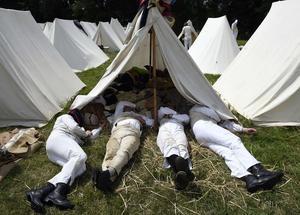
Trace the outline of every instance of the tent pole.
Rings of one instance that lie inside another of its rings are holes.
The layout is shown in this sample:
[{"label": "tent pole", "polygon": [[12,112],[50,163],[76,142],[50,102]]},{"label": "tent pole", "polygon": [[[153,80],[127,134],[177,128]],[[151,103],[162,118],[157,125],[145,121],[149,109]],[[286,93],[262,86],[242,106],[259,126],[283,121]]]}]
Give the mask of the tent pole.
[{"label": "tent pole", "polygon": [[156,37],[155,32],[152,26],[151,33],[151,39],[152,59],[152,67],[153,75],[152,79],[153,83],[153,108],[154,128],[157,129],[158,122],[157,109],[157,84],[156,67]]}]

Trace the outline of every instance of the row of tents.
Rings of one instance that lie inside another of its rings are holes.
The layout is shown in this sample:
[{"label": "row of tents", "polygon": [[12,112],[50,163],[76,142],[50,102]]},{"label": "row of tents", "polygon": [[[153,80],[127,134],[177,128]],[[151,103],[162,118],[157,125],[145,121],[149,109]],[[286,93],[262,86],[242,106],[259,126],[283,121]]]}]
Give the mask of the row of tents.
[{"label": "row of tents", "polygon": [[[203,73],[208,74],[221,74],[240,51],[235,38],[225,15],[219,18],[209,18],[200,33],[196,40],[190,49],[189,53]],[[75,71],[79,71],[84,70],[99,64],[99,58],[94,64],[92,59],[88,60],[92,65],[83,66],[84,62],[80,63],[82,61],[82,57],[86,53],[77,54],[78,57],[72,56],[74,52],[69,45],[69,41],[81,40],[83,44],[84,40],[72,20],[67,20],[55,19],[53,23],[48,22],[43,25],[44,33],[50,40]],[[91,39],[99,46],[108,47],[114,51],[118,51],[123,48],[127,34],[130,28],[130,22],[125,31],[120,23],[117,19],[112,18],[110,22],[99,22],[98,26],[94,23],[80,21],[80,26],[86,35]],[[103,53],[99,54],[99,53],[95,56],[99,55],[102,62],[106,59]],[[60,46],[61,42],[65,44],[65,46]],[[69,39],[73,36],[76,39]],[[58,33],[60,32],[67,32],[65,33]]]},{"label": "row of tents", "polygon": [[[101,41],[101,46],[104,40],[110,42],[105,36],[110,36],[113,34],[122,36],[123,41],[125,38],[125,32],[116,18],[111,20],[111,24],[101,23],[98,27],[92,25],[92,23],[82,22],[81,25],[84,26],[84,33],[77,28],[72,20],[55,19],[53,23],[45,23],[42,27],[37,24],[29,11],[19,11],[0,8],[0,89],[1,93],[0,98],[1,103],[0,108],[0,127],[14,126],[15,125],[40,127],[48,122],[56,113],[60,112],[70,98],[74,96],[79,90],[85,86],[74,73],[99,66],[109,59],[106,55],[89,36],[94,37]],[[116,49],[121,49],[123,44],[117,35]],[[103,29],[99,32],[99,26]]]},{"label": "row of tents", "polygon": [[45,23],[43,32],[46,36],[67,62],[75,72],[81,71],[98,66],[105,62],[108,58],[102,50],[97,46],[107,47],[114,51],[118,51],[123,48],[123,44],[126,36],[123,28],[117,19],[112,18],[111,23],[105,22],[99,22],[98,28],[94,23],[84,22],[77,23],[81,29],[80,31],[76,26],[73,20],[54,19],[53,23],[49,22]]},{"label": "row of tents", "polygon": [[[74,21],[75,24],[79,27],[86,36],[92,40],[99,46],[110,48],[114,51],[118,51],[122,49],[126,37],[126,33],[130,26],[129,22],[125,30],[117,19],[111,18],[111,22],[99,22],[98,26],[94,23],[82,21],[78,22]],[[67,20],[55,19],[54,22],[40,23],[39,24],[43,30],[44,34],[49,38],[52,31],[55,31],[55,26],[57,22],[67,21],[70,23],[74,22],[72,20]],[[68,24],[74,27],[74,24]],[[66,28],[67,32],[70,27]]]},{"label": "row of tents", "polygon": [[[299,19],[297,12],[300,8],[300,3],[295,0],[287,0],[273,3],[270,12],[246,45],[227,67],[224,59],[216,60],[216,56],[207,54],[207,58],[203,53],[201,58],[205,63],[211,59],[216,64],[207,71],[218,71],[224,64],[223,74],[214,86],[218,95],[203,75],[201,68],[192,58],[193,52],[201,56],[201,50],[191,49],[189,55],[159,12],[155,7],[149,9],[146,25],[139,30],[139,21],[141,17],[141,11],[137,14],[124,42],[128,40],[99,82],[89,94],[77,96],[70,108],[82,108],[104,91],[119,74],[129,69],[133,66],[142,67],[150,64],[150,41],[149,30],[156,33],[156,54],[157,64],[159,69],[167,68],[177,90],[189,101],[211,107],[226,118],[234,118],[228,108],[219,97],[219,93],[223,99],[242,115],[260,125],[268,126],[273,125],[299,125],[300,119],[298,112],[298,99],[299,86],[298,82],[299,62],[299,32],[294,27]],[[215,31],[216,36],[221,34],[214,26],[218,23],[226,23],[223,33],[231,29],[225,16],[217,19],[209,19],[202,30],[193,46],[199,43],[207,44],[211,47],[217,44],[220,50],[225,51],[224,58],[229,56],[229,48],[223,43],[227,36],[223,34],[222,38],[209,42],[213,34],[206,33]],[[10,40],[11,34],[24,37],[28,32],[29,38],[33,38],[31,29],[20,33],[20,26],[10,27],[12,20],[22,26],[22,17],[17,20],[11,14],[11,20],[5,26],[1,23],[0,28],[11,30],[3,39],[2,30],[0,45],[8,50],[1,48],[1,55],[11,50],[6,40]],[[5,64],[5,57],[1,56],[1,72],[7,68],[20,72],[12,62],[16,62],[17,56],[11,56],[11,62],[7,63],[11,68]],[[19,12],[1,9],[1,22],[3,22],[2,14],[9,13],[27,16],[33,27],[34,21],[29,12]],[[9,109],[16,106],[17,102],[1,106]],[[32,64],[45,63],[39,53],[39,63],[32,59]],[[23,46],[11,40],[11,47]],[[6,99],[9,103],[16,91],[11,91],[10,97]],[[16,120],[19,112],[15,111],[11,121]],[[21,95],[27,92],[22,87],[18,88]],[[57,53],[53,47],[44,51],[48,53],[51,51]],[[34,39],[33,47],[38,46],[37,39]],[[228,40],[235,40],[231,32]],[[67,81],[62,85],[64,89],[66,84],[72,81]],[[18,115],[25,116],[24,111]],[[79,90],[82,84],[74,90]],[[67,75],[74,75],[71,71]],[[3,93],[2,82],[0,88]],[[19,81],[16,77],[10,78]],[[52,62],[50,67],[57,62]],[[4,120],[0,119],[0,125]],[[2,102],[5,98],[0,97]],[[31,96],[29,91],[27,97]]]}]

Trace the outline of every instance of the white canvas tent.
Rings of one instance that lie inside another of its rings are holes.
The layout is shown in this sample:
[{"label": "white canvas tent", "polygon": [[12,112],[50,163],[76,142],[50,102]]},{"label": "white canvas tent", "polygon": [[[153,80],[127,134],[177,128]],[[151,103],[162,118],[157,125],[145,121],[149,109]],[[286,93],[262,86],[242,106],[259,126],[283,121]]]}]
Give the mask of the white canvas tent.
[{"label": "white canvas tent", "polygon": [[131,23],[129,22],[126,27],[125,32],[125,40],[129,32],[131,27]]},{"label": "white canvas tent", "polygon": [[99,22],[98,26],[97,31],[94,36],[93,39],[96,43],[98,45],[106,46],[113,50],[118,51],[122,49],[123,48],[123,44],[120,40],[111,26],[108,22]]},{"label": "white canvas tent", "polygon": [[50,41],[59,52],[74,71],[77,72],[96,67],[104,63],[108,58],[104,52],[89,38],[82,32],[76,27],[72,20],[55,19],[48,34],[46,35]]},{"label": "white canvas tent", "polygon": [[0,8],[0,93],[0,127],[15,126],[19,125],[24,126],[40,126],[44,124],[63,108],[68,99],[81,89],[84,85],[67,64],[43,34],[31,15],[29,11],[21,11],[2,9]]},{"label": "white canvas tent", "polygon": [[300,1],[282,1],[273,3],[269,13],[239,54],[213,87],[241,114],[247,118],[253,120],[254,124],[265,126],[300,126],[300,28],[298,28],[300,17]]},{"label": "white canvas tent", "polygon": [[123,27],[118,20],[118,19],[111,18],[110,24],[112,28],[115,32],[119,38],[122,43],[124,43],[124,42],[126,38],[125,32],[123,28]]},{"label": "white canvas tent", "polygon": [[80,21],[80,23],[85,32],[87,33],[88,37],[92,39],[94,36],[97,30],[97,27],[95,23],[88,22],[82,21]]},{"label": "white canvas tent", "polygon": [[52,22],[46,22],[44,27],[43,32],[46,36],[50,34],[50,31],[52,26]]},{"label": "white canvas tent", "polygon": [[77,96],[71,107],[74,108],[82,108],[104,91],[119,74],[135,66],[140,66],[149,65],[149,57],[144,57],[149,51],[149,45],[144,45],[149,43],[148,31],[153,28],[157,38],[156,45],[156,57],[161,59],[161,62],[164,67],[168,69],[172,80],[178,91],[188,100],[192,102],[206,105],[213,108],[226,118],[233,118],[233,116],[215,92],[209,83],[202,74],[174,33],[159,12],[157,8],[154,7],[149,10],[146,26],[137,31],[129,42],[119,53],[116,57],[94,89],[92,89],[88,95],[83,95]]},{"label": "white canvas tent", "polygon": [[44,28],[45,26],[45,23],[37,23],[43,31]]},{"label": "white canvas tent", "polygon": [[229,65],[239,52],[239,49],[235,38],[234,37],[226,16],[223,16],[218,18],[208,18],[206,22],[199,35],[191,47],[188,51],[196,63],[203,73],[214,74],[222,74],[225,69]]}]

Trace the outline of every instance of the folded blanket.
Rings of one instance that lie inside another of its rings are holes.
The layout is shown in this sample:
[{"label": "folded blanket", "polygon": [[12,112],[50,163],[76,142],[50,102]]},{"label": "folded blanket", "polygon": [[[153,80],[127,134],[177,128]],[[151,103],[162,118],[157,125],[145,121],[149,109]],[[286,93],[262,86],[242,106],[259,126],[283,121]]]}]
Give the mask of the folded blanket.
[{"label": "folded blanket", "polygon": [[27,129],[13,129],[15,130],[0,133],[0,181],[7,175],[10,170],[14,168],[19,161],[23,158],[26,157],[34,152],[41,146],[41,142],[38,141],[39,137],[39,132],[33,128]]}]

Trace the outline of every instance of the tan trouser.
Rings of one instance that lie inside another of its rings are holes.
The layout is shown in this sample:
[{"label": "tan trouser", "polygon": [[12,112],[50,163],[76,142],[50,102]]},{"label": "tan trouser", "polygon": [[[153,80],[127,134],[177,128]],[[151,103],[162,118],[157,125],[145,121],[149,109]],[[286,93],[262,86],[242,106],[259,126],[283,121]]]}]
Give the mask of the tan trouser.
[{"label": "tan trouser", "polygon": [[112,133],[110,138],[106,146],[106,152],[102,165],[102,169],[104,170],[110,167],[114,168],[116,170],[117,174],[119,174],[121,170],[128,162],[132,157],[135,151],[139,148],[140,142],[140,132],[135,129],[131,127],[126,125],[121,125],[123,126],[118,126]]}]

